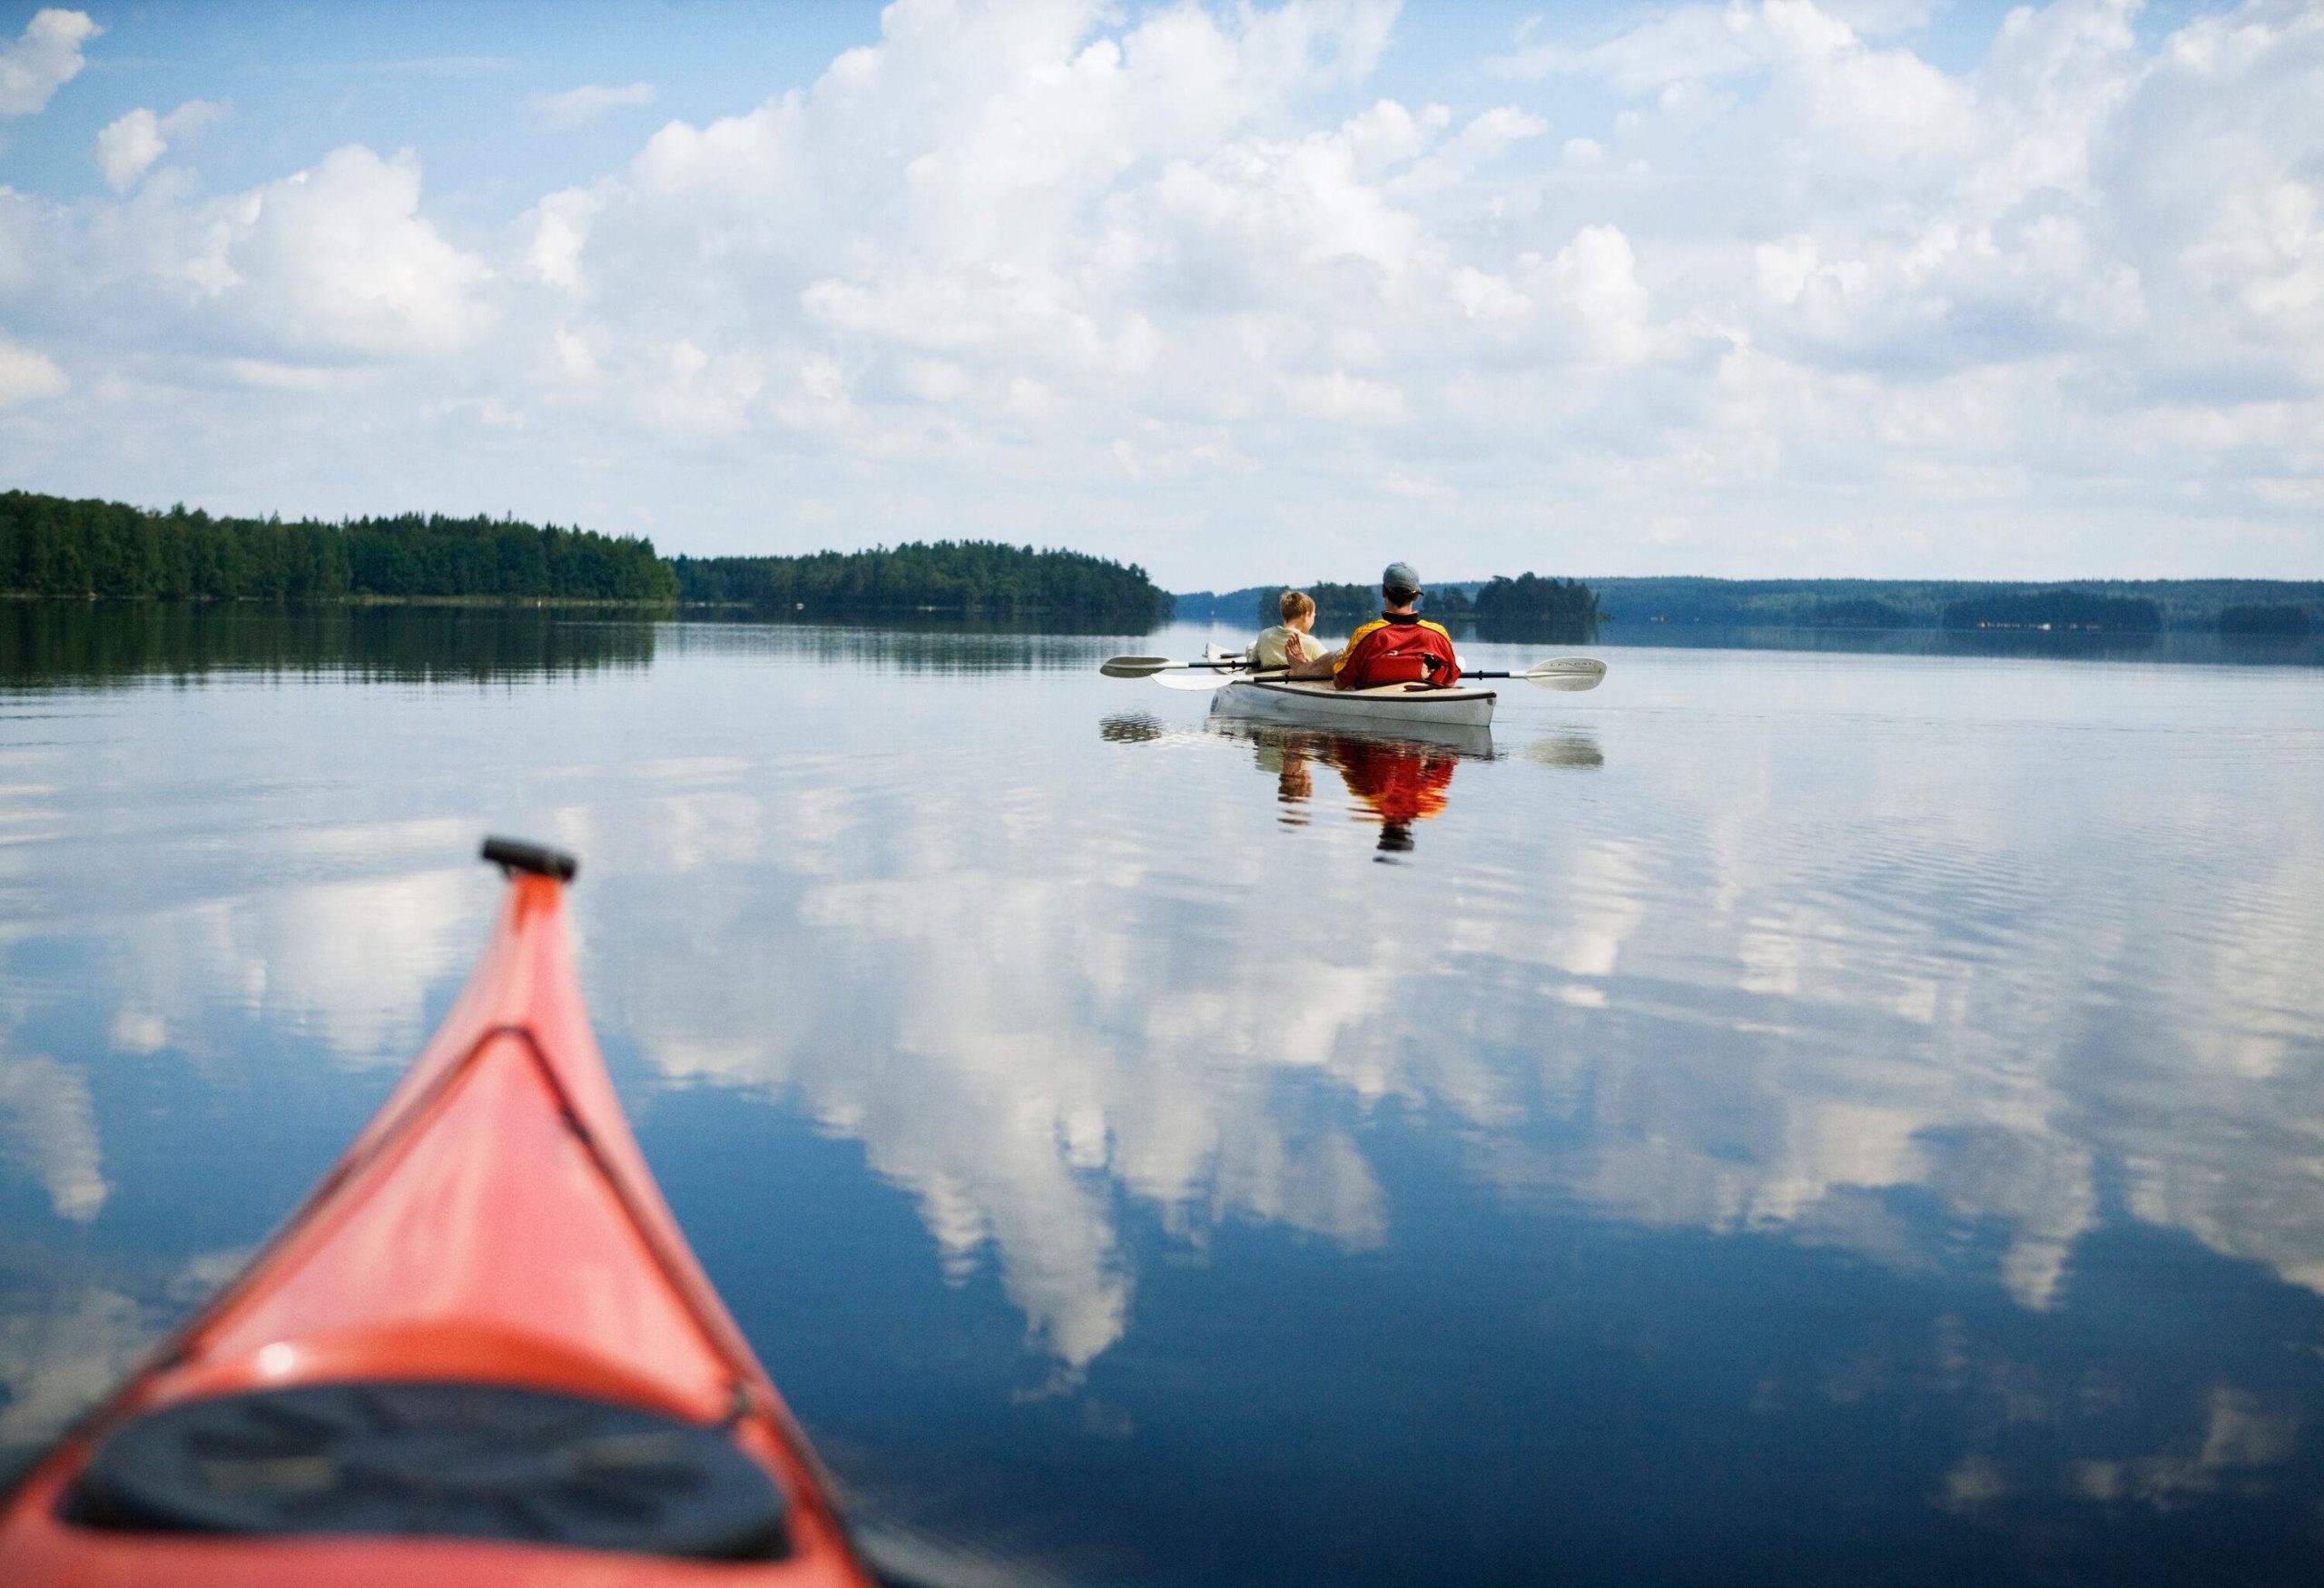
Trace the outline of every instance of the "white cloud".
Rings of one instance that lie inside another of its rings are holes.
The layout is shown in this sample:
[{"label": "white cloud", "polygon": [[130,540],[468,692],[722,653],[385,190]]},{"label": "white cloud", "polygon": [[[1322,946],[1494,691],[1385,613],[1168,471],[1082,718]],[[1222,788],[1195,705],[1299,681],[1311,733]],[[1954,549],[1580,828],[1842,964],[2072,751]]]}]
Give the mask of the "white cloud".
[{"label": "white cloud", "polygon": [[665,431],[675,434],[727,434],[741,430],[747,424],[749,405],[764,385],[759,360],[744,354],[714,357],[690,340],[680,340],[668,350],[664,381],[643,395],[638,403],[639,415]]},{"label": "white cloud", "polygon": [[527,109],[541,124],[555,130],[573,130],[595,122],[619,109],[645,107],[655,103],[655,88],[650,82],[635,82],[624,86],[586,85],[560,93],[531,96],[527,102]]},{"label": "white cloud", "polygon": [[1293,377],[1285,380],[1285,392],[1295,409],[1303,413],[1366,422],[1393,422],[1405,418],[1406,409],[1403,394],[1393,386],[1357,378],[1334,370],[1328,376],[1317,378]]},{"label": "white cloud", "polygon": [[117,192],[127,192],[168,148],[160,132],[158,116],[151,109],[140,108],[131,111],[99,131],[95,146],[98,162],[108,184]]},{"label": "white cloud", "polygon": [[535,211],[533,236],[528,261],[532,272],[544,282],[570,291],[579,291],[583,284],[579,265],[590,222],[600,205],[596,197],[583,190],[569,190],[546,197]]},{"label": "white cloud", "polygon": [[243,197],[217,214],[224,226],[221,256],[234,282],[255,294],[281,294],[294,339],[380,354],[412,347],[449,351],[463,346],[487,318],[474,293],[487,273],[481,262],[449,244],[419,212],[420,176],[418,160],[405,154],[385,159],[355,144],[330,153],[317,166]]},{"label": "white cloud", "polygon": [[18,39],[0,52],[0,117],[33,114],[44,109],[56,89],[77,74],[84,64],[80,46],[103,31],[84,13],[46,7],[35,13]]},{"label": "white cloud", "polygon": [[50,358],[0,333],[0,409],[62,395],[72,384],[63,370]]},{"label": "white cloud", "polygon": [[101,130],[97,137],[97,159],[106,181],[115,192],[125,192],[137,184],[173,143],[189,140],[228,113],[225,104],[197,100],[182,104],[166,117],[159,117],[152,110],[141,107],[127,113]]}]

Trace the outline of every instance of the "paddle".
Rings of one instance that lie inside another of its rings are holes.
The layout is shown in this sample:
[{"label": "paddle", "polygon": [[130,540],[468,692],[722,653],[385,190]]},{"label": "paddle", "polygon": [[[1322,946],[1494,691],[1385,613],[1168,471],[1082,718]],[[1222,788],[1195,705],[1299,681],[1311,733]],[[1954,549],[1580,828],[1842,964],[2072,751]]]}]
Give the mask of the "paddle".
[{"label": "paddle", "polygon": [[1580,691],[1593,688],[1602,680],[1607,671],[1606,663],[1591,658],[1570,657],[1541,661],[1523,670],[1464,672],[1462,679],[1505,679],[1522,680],[1541,687],[1566,691]]},{"label": "paddle", "polygon": [[1123,656],[1110,658],[1100,664],[1100,672],[1107,676],[1132,678],[1152,676],[1167,670],[1192,669],[1242,669],[1247,665],[1242,658],[1226,658],[1194,661],[1180,661],[1157,656]]}]

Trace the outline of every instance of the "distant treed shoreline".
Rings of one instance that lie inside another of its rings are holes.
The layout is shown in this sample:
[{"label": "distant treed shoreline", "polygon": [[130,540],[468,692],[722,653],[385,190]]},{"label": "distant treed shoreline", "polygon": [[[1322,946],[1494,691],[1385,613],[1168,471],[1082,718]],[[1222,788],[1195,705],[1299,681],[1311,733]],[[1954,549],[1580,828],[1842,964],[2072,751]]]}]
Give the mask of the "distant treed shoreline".
[{"label": "distant treed shoreline", "polygon": [[[1480,623],[1614,623],[1625,633],[1648,623],[1744,628],[2014,630],[2139,635],[2170,630],[2296,638],[2324,628],[2324,581],[2188,580],[1949,581],[1839,579],[1732,580],[1695,577],[1543,579],[1529,574],[1517,579],[1452,582],[1431,587],[1423,610],[1447,620],[1474,616]],[[1284,586],[1182,593],[1175,597],[1180,619],[1244,624],[1272,611]],[[1362,616],[1377,605],[1377,590],[1368,585],[1309,585],[1326,617]]]},{"label": "distant treed shoreline", "polygon": [[663,559],[649,539],[501,519],[413,515],[331,522],[219,518],[181,507],[161,513],[102,500],[76,500],[13,490],[0,493],[0,596],[180,600],[248,599],[281,602],[516,601],[722,606],[813,613],[884,614],[925,611],[987,615],[1105,616],[1149,624],[1167,618],[1170,598],[1138,568],[1076,552],[964,540],[803,556]]}]

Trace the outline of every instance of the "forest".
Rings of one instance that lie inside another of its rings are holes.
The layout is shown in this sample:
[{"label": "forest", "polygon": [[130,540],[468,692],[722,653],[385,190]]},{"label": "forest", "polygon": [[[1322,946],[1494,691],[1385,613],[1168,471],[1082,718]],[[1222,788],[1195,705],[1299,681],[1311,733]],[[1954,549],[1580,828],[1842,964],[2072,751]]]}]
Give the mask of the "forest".
[{"label": "forest", "polygon": [[1097,616],[1151,622],[1167,618],[1170,600],[1139,568],[1078,553],[977,541],[948,541],[803,556],[660,558],[649,539],[501,519],[414,514],[328,522],[222,518],[179,507],[166,512],[12,490],[0,494],[0,595],[299,601],[445,598],[724,605],[823,614],[932,611],[960,614]]},{"label": "forest", "polygon": [[675,577],[647,539],[499,519],[411,514],[329,522],[223,518],[179,507],[162,513],[101,500],[75,500],[15,490],[0,492],[0,593],[39,596],[294,600],[456,597],[621,602],[667,601],[677,592]]},{"label": "forest", "polygon": [[1564,629],[1589,630],[1598,618],[1598,597],[1590,586],[1579,580],[1540,577],[1529,572],[1513,578],[1495,577],[1478,588],[1473,600],[1474,612],[1481,625],[1541,625]]},{"label": "forest", "polygon": [[825,552],[804,556],[677,557],[674,564],[680,600],[691,604],[723,604],[816,613],[938,612],[990,614],[1104,614],[1151,623],[1169,616],[1171,597],[1150,582],[1143,568],[1076,552],[980,541],[940,541],[847,553]]},{"label": "forest", "polygon": [[2089,594],[2066,588],[2031,592],[1994,594],[1952,602],[1944,608],[1942,626],[1948,629],[2070,629],[2101,633],[2153,634],[2162,628],[2161,606],[2152,599]]},{"label": "forest", "polygon": [[2314,626],[2307,608],[2296,605],[2260,603],[2230,606],[2221,610],[2216,623],[2221,634],[2234,636],[2277,638],[2305,638]]}]

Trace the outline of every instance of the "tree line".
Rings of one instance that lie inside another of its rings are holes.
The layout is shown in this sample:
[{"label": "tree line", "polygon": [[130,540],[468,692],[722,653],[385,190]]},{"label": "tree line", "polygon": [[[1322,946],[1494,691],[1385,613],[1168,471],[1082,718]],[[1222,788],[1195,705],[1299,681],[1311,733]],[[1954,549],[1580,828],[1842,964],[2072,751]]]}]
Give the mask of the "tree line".
[{"label": "tree line", "polygon": [[324,600],[367,597],[474,597],[628,602],[668,600],[677,592],[675,577],[647,539],[504,519],[410,514],[328,522],[218,517],[180,506],[161,513],[100,500],[74,500],[11,489],[0,494],[0,592],[34,596]]},{"label": "tree line", "polygon": [[[181,506],[167,510],[0,490],[0,595],[324,601],[375,597],[705,603],[817,614],[935,613],[1155,623],[1171,616],[1172,600],[1140,568],[1079,553],[981,541],[948,541],[793,557],[661,558],[649,539],[500,518],[416,514],[328,521],[219,517]],[[2262,636],[2304,636],[2324,613],[2324,583],[2247,580],[2073,581],[2057,587],[1919,580],[1557,579],[1530,574],[1434,588],[1423,600],[1425,615],[1500,627],[1551,627],[1586,635],[1598,620],[1827,627],[2044,628],[2132,634],[2192,628]],[[1181,597],[1178,616],[1226,617],[1246,609],[1264,626],[1276,621],[1281,586]],[[1307,587],[1327,627],[1364,620],[1380,608],[1375,585],[1322,581]]]},{"label": "tree line", "polygon": [[977,541],[948,541],[794,557],[659,557],[650,539],[504,519],[411,514],[329,522],[216,517],[179,506],[166,512],[12,490],[0,494],[0,595],[313,601],[369,597],[448,597],[720,604],[818,613],[943,612],[968,615],[1071,615],[1157,622],[1169,616],[1169,599],[1140,568],[1076,552]]},{"label": "tree line", "polygon": [[680,600],[691,603],[738,605],[811,613],[889,613],[922,610],[968,614],[1104,614],[1150,624],[1169,616],[1170,597],[1151,583],[1143,568],[1081,553],[990,542],[947,540],[845,553],[831,551],[804,556],[677,557],[673,565]]}]

